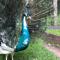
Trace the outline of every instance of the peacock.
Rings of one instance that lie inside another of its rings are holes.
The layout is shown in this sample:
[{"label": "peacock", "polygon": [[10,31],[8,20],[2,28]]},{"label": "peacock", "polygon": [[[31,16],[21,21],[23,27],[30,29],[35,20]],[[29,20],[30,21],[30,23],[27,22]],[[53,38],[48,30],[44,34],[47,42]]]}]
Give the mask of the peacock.
[{"label": "peacock", "polygon": [[37,32],[42,31],[40,32],[45,31],[46,25],[45,27],[46,23],[46,17],[53,9],[53,8],[52,4],[50,0],[49,1],[45,0],[47,1],[41,0],[0,0],[0,54],[5,54],[6,56],[6,60],[8,59],[8,54],[11,54],[12,56],[12,60],[13,60],[14,51],[15,52],[17,52],[25,50],[29,45],[31,39],[30,36],[32,32],[34,32],[39,31]]},{"label": "peacock", "polygon": [[[14,53],[14,52],[22,51],[22,50],[26,49],[28,46],[30,42],[30,34],[29,33],[28,25],[27,25],[27,18],[29,15],[26,11],[28,11],[27,6],[28,6],[28,3],[27,4],[25,4],[25,8],[23,14],[22,14],[22,26],[21,27],[22,27],[21,32],[19,31],[19,32],[17,32],[19,30],[17,29],[16,23],[17,22],[15,17],[15,10],[14,9],[15,4],[12,3],[15,2],[15,0],[12,1],[12,0],[10,0],[10,2],[8,1],[8,4],[5,3],[6,1],[0,0],[0,2],[2,5],[0,5],[1,7],[0,13],[2,12],[5,12],[5,14],[4,13],[0,14],[1,16],[0,16],[0,22],[1,24],[0,24],[0,54],[6,54],[6,60],[8,59],[8,54]],[[6,4],[6,6],[2,4],[5,3]],[[12,60],[13,60],[13,54],[12,54]],[[6,9],[11,9],[12,11]],[[14,5],[13,8],[11,6]],[[9,5],[11,3],[12,5]],[[2,6],[5,6],[4,8]],[[6,10],[4,11],[4,9]],[[12,12],[14,10],[14,12]],[[19,22],[17,23],[18,24]],[[25,11],[25,10],[27,10]],[[8,17],[6,18],[6,17]],[[7,19],[5,20],[5,19]],[[17,35],[19,35],[17,36]],[[3,10],[3,11],[2,11]],[[5,18],[5,19],[4,18]],[[20,27],[20,26],[19,27]]]}]

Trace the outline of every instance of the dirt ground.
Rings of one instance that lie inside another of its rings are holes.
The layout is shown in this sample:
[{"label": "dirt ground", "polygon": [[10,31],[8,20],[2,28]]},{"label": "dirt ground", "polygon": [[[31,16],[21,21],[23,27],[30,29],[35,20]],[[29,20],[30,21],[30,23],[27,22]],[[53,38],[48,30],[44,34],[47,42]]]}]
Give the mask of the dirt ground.
[{"label": "dirt ground", "polygon": [[48,50],[52,52],[58,57],[60,57],[60,48],[55,47],[50,44],[45,44],[44,47],[48,49]]}]

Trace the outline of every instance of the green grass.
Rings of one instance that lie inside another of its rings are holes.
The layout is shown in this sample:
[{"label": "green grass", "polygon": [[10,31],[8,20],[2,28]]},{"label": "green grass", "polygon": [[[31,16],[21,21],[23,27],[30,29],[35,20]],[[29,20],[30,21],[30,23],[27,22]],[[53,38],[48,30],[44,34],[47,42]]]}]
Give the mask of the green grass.
[{"label": "green grass", "polygon": [[48,30],[48,29],[45,31],[51,34],[55,34],[54,35],[60,36],[60,30]]},{"label": "green grass", "polygon": [[[60,60],[60,58],[57,58],[53,53],[48,51],[47,49],[43,47],[44,45],[44,41],[40,38],[36,37],[38,38],[35,37],[35,38],[31,40],[31,42],[29,46],[26,50],[18,52],[19,53],[15,53],[14,60]],[[3,60],[3,58],[0,54],[0,60]]]}]

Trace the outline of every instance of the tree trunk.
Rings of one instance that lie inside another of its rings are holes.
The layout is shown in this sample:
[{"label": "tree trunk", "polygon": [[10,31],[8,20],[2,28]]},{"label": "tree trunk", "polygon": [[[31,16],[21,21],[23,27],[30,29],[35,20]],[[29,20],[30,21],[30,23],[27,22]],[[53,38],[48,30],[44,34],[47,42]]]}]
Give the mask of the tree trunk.
[{"label": "tree trunk", "polygon": [[59,0],[53,0],[54,12],[54,25],[57,25],[58,16],[57,15],[57,1]]}]

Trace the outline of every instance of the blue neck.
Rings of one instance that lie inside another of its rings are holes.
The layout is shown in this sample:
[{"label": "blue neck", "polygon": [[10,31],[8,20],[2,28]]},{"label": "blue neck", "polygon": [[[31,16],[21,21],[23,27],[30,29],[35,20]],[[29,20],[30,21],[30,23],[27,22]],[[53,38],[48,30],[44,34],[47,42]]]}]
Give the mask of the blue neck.
[{"label": "blue neck", "polygon": [[30,37],[27,24],[26,21],[26,16],[24,14],[22,17],[22,35],[20,36],[19,37],[18,43],[16,47],[15,51],[20,51],[26,49],[29,44],[30,38]]}]

